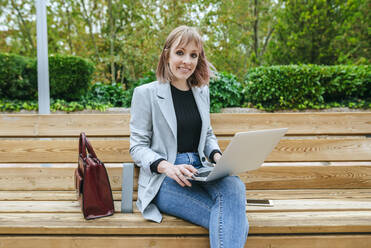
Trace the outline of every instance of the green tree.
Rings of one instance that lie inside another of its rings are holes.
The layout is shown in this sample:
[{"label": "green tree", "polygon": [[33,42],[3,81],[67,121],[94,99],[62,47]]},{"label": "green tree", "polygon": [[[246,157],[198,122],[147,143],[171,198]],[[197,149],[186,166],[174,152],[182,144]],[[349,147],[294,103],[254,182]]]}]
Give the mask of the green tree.
[{"label": "green tree", "polygon": [[275,20],[274,14],[277,7],[275,1],[267,0],[249,0],[251,1],[242,0],[228,1],[225,0],[221,1],[209,1],[208,5],[203,4],[203,11],[207,13],[203,19],[201,25],[201,29],[207,36],[206,45],[210,59],[218,70],[228,71],[234,73],[241,79],[249,67],[253,67],[264,63],[263,59],[267,46],[271,39],[272,33],[274,32]]},{"label": "green tree", "polygon": [[370,58],[369,49],[369,42],[368,25],[370,18],[367,9],[367,0],[314,0],[310,1],[302,0],[284,0],[282,7],[277,16],[278,21],[276,30],[272,43],[271,41],[268,61],[273,64],[298,64],[302,63],[319,64],[336,64],[351,60],[353,62],[359,61],[363,57]]},{"label": "green tree", "polygon": [[10,35],[5,38],[12,37],[3,45],[6,45],[2,51],[7,50],[7,52],[14,52],[22,55],[31,56],[36,56],[36,27],[35,16],[36,12],[33,0],[26,0],[22,1],[18,0],[12,0],[8,1],[4,0],[0,0],[0,11],[2,23],[0,24],[7,29],[5,34]]}]

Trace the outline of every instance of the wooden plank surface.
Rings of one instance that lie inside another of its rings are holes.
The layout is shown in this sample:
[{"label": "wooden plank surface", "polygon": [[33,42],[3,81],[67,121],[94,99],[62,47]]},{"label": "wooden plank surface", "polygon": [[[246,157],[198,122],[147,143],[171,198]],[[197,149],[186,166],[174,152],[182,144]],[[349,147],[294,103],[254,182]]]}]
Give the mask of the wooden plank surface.
[{"label": "wooden plank surface", "polygon": [[[84,236],[0,236],[0,244],[4,247],[28,248],[32,247],[43,248],[63,248],[67,247],[94,248],[108,247],[113,248],[123,247],[123,243],[127,248],[141,248],[145,247],[160,248],[205,248],[209,247],[209,240],[206,234],[200,237],[184,236],[160,237],[150,236],[134,237],[122,236],[124,237],[107,235],[98,237]],[[368,248],[371,241],[371,235],[367,234],[363,235],[335,234],[331,235],[307,235],[303,236],[297,235],[291,235],[281,236],[267,235],[263,236],[253,235],[249,236],[246,243],[245,248],[307,248],[348,248],[352,247],[361,248]]]},{"label": "wooden plank surface", "polygon": [[[246,195],[247,199],[261,199],[280,200],[315,199],[343,199],[357,200],[361,199],[366,200],[371,200],[371,189],[306,189],[272,190],[267,189],[265,190],[247,190]],[[0,201],[72,201],[76,200],[76,195],[75,191],[26,191],[23,190],[19,191],[0,191]],[[118,201],[121,200],[121,191],[113,191],[113,198]],[[133,191],[133,200],[137,200],[137,192]]]},{"label": "wooden plank surface", "polygon": [[250,172],[239,174],[241,179],[245,184],[247,189],[310,189],[333,188],[370,188],[371,178],[371,167],[358,167],[354,166],[350,167],[338,167],[334,166],[312,167],[308,166],[296,167],[283,166],[281,167],[264,167]]},{"label": "wooden plank surface", "polygon": [[[211,121],[214,131],[218,135],[230,135],[236,132],[263,129],[289,127],[288,135],[338,134],[371,134],[371,112],[342,112],[344,113],[335,112],[333,113],[264,113],[232,114],[223,113],[211,114]],[[92,136],[129,136],[130,133],[129,128],[130,114],[59,114],[43,115],[31,114],[27,115],[23,114],[2,114],[0,117],[0,136],[7,137],[43,137],[72,136],[77,137],[82,130]]]},{"label": "wooden plank surface", "polygon": [[[343,189],[352,189],[371,188],[371,162],[349,162],[347,163],[331,163],[322,165],[307,163],[299,165],[295,163],[267,163],[257,170],[239,174],[240,178],[245,184],[247,189],[322,189],[326,188]],[[42,164],[28,164],[27,166],[17,165],[0,165],[0,190],[24,190],[28,191],[39,190],[74,190],[74,172],[76,165],[72,164],[55,165],[51,164],[44,165]],[[113,190],[121,190],[122,167],[115,164],[108,164],[107,168],[110,180],[111,186]],[[134,189],[137,190],[137,181],[135,178],[134,182]],[[139,171],[135,170],[135,177],[136,179]]]},{"label": "wooden plank surface", "polygon": [[[361,138],[338,138],[334,139],[326,138],[316,138],[312,139],[282,139],[269,156],[267,157],[266,162],[301,161],[371,161],[371,139]],[[34,140],[22,139],[20,140],[17,139],[13,140],[2,140],[0,143],[0,163],[68,163],[77,161],[78,150],[78,139],[58,139],[48,140],[40,139]],[[91,142],[98,157],[104,162],[109,163],[128,162],[132,161],[129,151],[129,140],[125,139],[119,140],[115,139],[101,140],[90,139]],[[218,140],[222,152],[230,142],[230,138]]]},{"label": "wooden plank surface", "polygon": [[292,135],[334,134],[371,134],[371,112],[359,113],[346,113],[279,113],[237,114],[212,114],[211,117],[212,125],[213,129],[217,135],[229,135],[238,132],[253,130],[279,128],[286,127],[289,129],[287,134]]},{"label": "wooden plank surface", "polygon": [[[312,200],[304,199],[297,199],[293,200],[274,200],[272,207],[246,205],[246,210],[248,213],[259,212],[304,212],[327,211],[367,211],[371,212],[371,200],[356,199],[310,199]],[[37,201],[33,200],[31,201],[0,201],[0,213],[80,213],[81,209],[78,201]],[[121,201],[114,201],[115,208],[115,212],[121,212]],[[134,205],[135,212],[139,212]]]},{"label": "wooden plank surface", "polygon": [[59,137],[71,136],[78,137],[81,131],[87,132],[87,135],[108,137],[109,136],[129,136],[130,133],[129,128],[130,114],[61,114],[41,115],[35,114],[25,115],[11,114],[9,115],[0,115],[0,136],[7,137],[47,137],[52,136]]},{"label": "wooden plank surface", "polygon": [[[161,234],[170,235],[179,235],[206,234],[207,230],[203,228],[171,216],[165,215],[161,224],[147,221],[139,214],[116,214],[112,216],[92,221],[87,221],[83,219],[80,213],[6,213],[0,215],[0,234],[101,234],[108,235],[112,234],[149,235]],[[359,233],[367,233],[371,232],[371,211],[321,211],[319,212],[294,212],[248,213],[250,228],[250,234],[256,234],[265,233],[269,234],[302,233],[332,233],[336,232]]]}]

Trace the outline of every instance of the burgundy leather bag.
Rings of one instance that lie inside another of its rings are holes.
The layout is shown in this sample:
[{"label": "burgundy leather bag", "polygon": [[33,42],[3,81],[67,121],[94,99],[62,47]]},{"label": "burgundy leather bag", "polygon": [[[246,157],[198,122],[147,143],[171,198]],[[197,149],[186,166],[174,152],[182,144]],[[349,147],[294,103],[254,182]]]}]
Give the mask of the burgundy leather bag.
[{"label": "burgundy leather bag", "polygon": [[75,171],[75,189],[80,203],[84,218],[88,220],[113,215],[114,213],[114,208],[112,192],[107,172],[104,165],[97,157],[90,143],[86,137],[85,133],[80,133],[79,146],[78,166]]}]

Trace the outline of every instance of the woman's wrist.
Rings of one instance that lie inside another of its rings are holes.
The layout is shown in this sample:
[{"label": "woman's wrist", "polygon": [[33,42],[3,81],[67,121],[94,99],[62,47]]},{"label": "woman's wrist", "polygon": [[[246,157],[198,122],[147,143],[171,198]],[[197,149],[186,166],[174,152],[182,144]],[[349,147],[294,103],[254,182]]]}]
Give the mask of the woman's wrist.
[{"label": "woman's wrist", "polygon": [[222,153],[216,152],[213,157],[213,159],[215,162],[216,163],[221,157],[222,155],[220,154]]},{"label": "woman's wrist", "polygon": [[172,164],[165,160],[164,160],[159,163],[157,169],[159,174],[160,173],[162,174],[165,173],[168,168],[174,165],[172,165]]},{"label": "woman's wrist", "polygon": [[[216,163],[217,160],[220,159],[221,155],[221,153],[219,149],[215,149],[210,153],[209,158],[211,163]],[[214,155],[219,154],[220,156],[217,155],[217,156]]]}]

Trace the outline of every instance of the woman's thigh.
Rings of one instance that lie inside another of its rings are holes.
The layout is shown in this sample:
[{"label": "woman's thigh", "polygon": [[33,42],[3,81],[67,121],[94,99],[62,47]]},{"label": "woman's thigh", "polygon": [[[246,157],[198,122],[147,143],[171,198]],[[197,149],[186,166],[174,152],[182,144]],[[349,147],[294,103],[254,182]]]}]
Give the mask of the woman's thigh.
[{"label": "woman's thigh", "polygon": [[184,187],[180,186],[177,182],[170,178],[166,177],[163,182],[154,200],[154,202],[161,212],[178,217],[193,223],[204,227],[208,229],[209,227],[210,213],[213,203],[208,193],[203,190],[198,184],[193,182],[191,187]]},{"label": "woman's thigh", "polygon": [[215,198],[218,194],[233,195],[234,197],[242,196],[240,197],[245,198],[246,194],[245,186],[244,184],[238,176],[227,176],[216,180],[205,183],[201,183],[202,188],[209,193],[212,198]]}]

